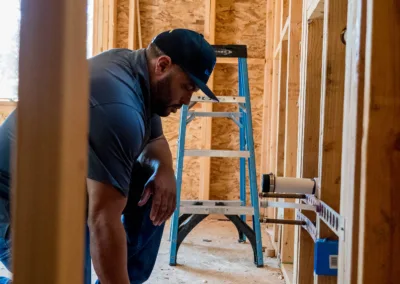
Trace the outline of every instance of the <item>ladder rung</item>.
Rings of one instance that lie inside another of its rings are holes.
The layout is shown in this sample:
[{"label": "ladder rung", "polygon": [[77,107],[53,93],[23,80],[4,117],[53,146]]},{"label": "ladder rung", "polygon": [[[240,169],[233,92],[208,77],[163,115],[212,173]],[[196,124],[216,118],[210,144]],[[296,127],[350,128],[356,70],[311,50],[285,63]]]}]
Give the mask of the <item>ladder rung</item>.
[{"label": "ladder rung", "polygon": [[232,206],[241,206],[241,201],[239,200],[182,200],[181,202],[181,206],[189,206],[193,205],[197,206],[201,206],[201,205],[197,205],[195,204],[202,203],[202,205],[208,205],[207,206],[221,204]]},{"label": "ladder rung", "polygon": [[237,117],[241,117],[242,115],[242,113],[238,112],[205,112],[189,111],[188,113],[189,115],[193,115],[197,117],[233,117],[231,116]]},{"label": "ladder rung", "polygon": [[[219,103],[245,103],[245,97],[231,96],[217,96]],[[192,96],[191,101],[192,102],[207,102],[218,103],[205,96]]]},{"label": "ladder rung", "polygon": [[197,205],[194,205],[190,206],[180,206],[180,213],[185,214],[213,214],[234,215],[253,215],[254,211],[253,207],[249,206],[207,206]]},{"label": "ladder rung", "polygon": [[188,156],[215,157],[237,157],[246,158],[250,157],[250,155],[249,151],[244,151],[224,150],[185,150],[184,156]]}]

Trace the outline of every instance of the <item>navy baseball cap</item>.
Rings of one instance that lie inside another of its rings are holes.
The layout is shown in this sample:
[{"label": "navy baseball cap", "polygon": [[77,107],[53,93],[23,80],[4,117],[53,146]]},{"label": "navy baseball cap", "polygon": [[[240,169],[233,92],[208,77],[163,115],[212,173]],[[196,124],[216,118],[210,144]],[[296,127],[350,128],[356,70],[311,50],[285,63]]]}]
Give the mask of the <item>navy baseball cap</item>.
[{"label": "navy baseball cap", "polygon": [[162,32],[155,37],[152,42],[166,55],[170,57],[173,63],[178,65],[186,72],[196,85],[200,89],[212,100],[219,101],[212,91],[208,88],[207,83],[216,63],[216,54],[213,47],[204,39],[203,35],[191,30],[185,29],[173,29],[171,30]]}]

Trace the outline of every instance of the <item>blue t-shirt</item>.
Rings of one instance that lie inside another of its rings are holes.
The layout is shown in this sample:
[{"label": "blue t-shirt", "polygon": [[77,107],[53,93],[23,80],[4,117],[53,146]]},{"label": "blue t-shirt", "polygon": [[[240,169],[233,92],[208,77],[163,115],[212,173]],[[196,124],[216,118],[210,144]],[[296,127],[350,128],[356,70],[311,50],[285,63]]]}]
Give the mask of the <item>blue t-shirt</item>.
[{"label": "blue t-shirt", "polygon": [[[94,180],[111,184],[120,191],[124,196],[128,196],[132,170],[135,162],[145,146],[149,141],[162,135],[161,117],[152,114],[150,106],[150,90],[146,56],[144,49],[134,51],[126,49],[112,49],[89,59],[90,76],[89,131],[88,140],[89,144],[88,153],[88,170],[87,177]],[[0,197],[9,199],[10,177],[10,164],[11,148],[15,140],[15,133],[16,109],[0,127]]]}]

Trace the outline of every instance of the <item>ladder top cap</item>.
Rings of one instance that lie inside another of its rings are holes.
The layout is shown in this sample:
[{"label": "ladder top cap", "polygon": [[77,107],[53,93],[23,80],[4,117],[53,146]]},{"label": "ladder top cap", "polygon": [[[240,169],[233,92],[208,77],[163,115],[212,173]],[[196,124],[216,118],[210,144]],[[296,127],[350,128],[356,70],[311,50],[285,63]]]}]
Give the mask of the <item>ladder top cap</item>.
[{"label": "ladder top cap", "polygon": [[213,47],[217,57],[226,57],[243,58],[247,58],[247,46],[245,45],[212,45],[212,47]]}]

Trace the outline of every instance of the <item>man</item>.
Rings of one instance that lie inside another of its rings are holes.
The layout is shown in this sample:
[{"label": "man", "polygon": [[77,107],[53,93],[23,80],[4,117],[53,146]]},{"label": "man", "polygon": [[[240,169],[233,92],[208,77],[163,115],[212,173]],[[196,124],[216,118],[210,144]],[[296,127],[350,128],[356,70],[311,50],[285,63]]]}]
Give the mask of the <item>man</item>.
[{"label": "man", "polygon": [[[163,135],[160,117],[168,116],[171,112],[175,112],[184,104],[189,104],[192,94],[199,89],[212,99],[217,100],[206,84],[216,62],[216,57],[213,49],[200,34],[186,29],[176,29],[162,33],[155,37],[148,48],[135,51],[124,49],[116,49],[104,52],[90,59],[90,107],[88,168],[87,183],[88,204],[87,209],[87,254],[85,272],[85,283],[90,284],[90,256],[100,283],[109,284],[142,283],[148,279],[153,269],[160,244],[165,221],[172,215],[176,205],[176,185],[171,154],[167,141]],[[10,222],[9,201],[10,179],[10,151],[14,138],[16,113],[11,113],[0,129],[0,259],[9,269],[10,245]]]}]

